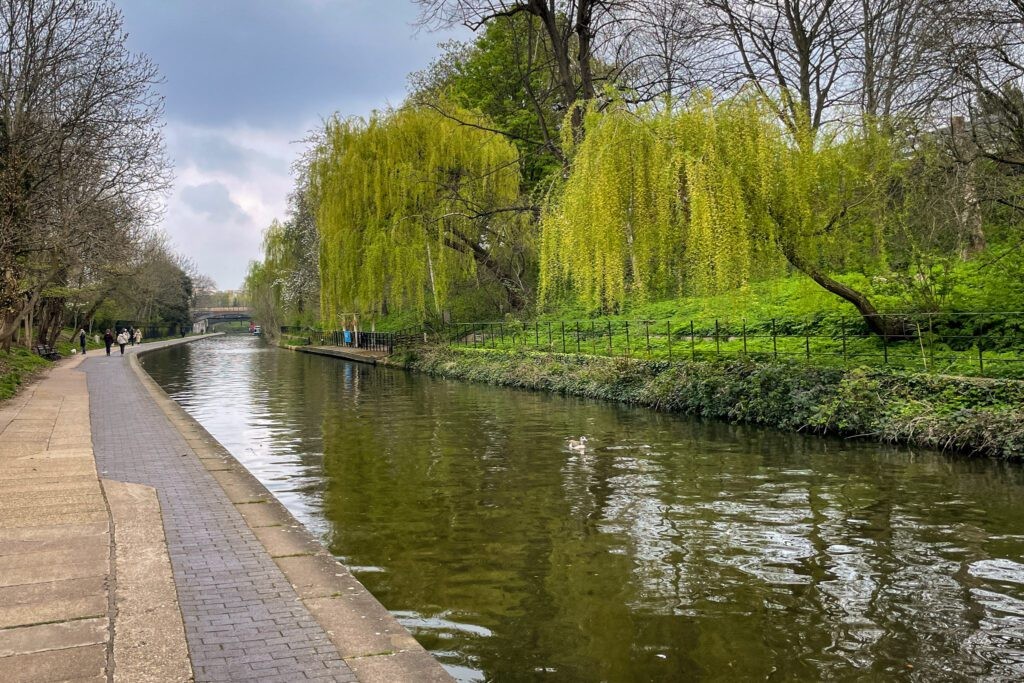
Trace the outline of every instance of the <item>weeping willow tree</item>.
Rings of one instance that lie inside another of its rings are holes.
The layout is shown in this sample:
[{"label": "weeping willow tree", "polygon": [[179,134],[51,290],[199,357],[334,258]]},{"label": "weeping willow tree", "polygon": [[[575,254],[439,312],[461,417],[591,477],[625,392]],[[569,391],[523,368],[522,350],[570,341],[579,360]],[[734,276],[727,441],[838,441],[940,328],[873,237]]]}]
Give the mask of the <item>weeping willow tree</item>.
[{"label": "weeping willow tree", "polygon": [[568,288],[593,309],[612,310],[629,298],[640,300],[682,294],[709,294],[743,286],[751,280],[795,267],[831,292],[851,302],[877,332],[881,323],[868,297],[827,275],[831,270],[847,270],[876,262],[885,244],[881,218],[888,200],[888,180],[896,167],[889,145],[883,138],[848,135],[843,131],[792,134],[777,125],[768,102],[749,94],[719,104],[701,95],[681,106],[634,110],[623,107],[589,108],[585,121],[586,136],[575,151],[571,172],[560,192],[551,193],[541,220],[541,300]]},{"label": "weeping willow tree", "polygon": [[[519,205],[521,173],[517,149],[500,135],[456,122],[432,110],[406,108],[376,114],[368,120],[335,118],[328,122],[310,168],[310,195],[320,233],[321,312],[323,321],[335,321],[350,312],[387,312],[388,308],[415,310],[422,315],[442,309],[455,287],[480,277],[499,284],[513,309],[523,307],[527,295],[524,277],[528,269],[530,209]],[[486,125],[478,117],[460,110],[458,119]]]}]

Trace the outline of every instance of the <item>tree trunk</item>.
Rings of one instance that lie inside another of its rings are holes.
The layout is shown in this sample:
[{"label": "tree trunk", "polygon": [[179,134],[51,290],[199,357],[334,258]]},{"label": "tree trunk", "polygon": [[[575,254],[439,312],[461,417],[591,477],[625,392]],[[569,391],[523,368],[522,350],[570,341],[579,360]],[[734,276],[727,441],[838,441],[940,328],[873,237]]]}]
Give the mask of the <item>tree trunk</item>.
[{"label": "tree trunk", "polygon": [[783,248],[783,252],[790,264],[798,270],[805,274],[826,290],[838,296],[853,305],[861,315],[870,331],[877,335],[892,340],[896,340],[912,338],[903,328],[902,319],[890,316],[881,315],[866,295],[832,278],[795,254],[791,248]]},{"label": "tree trunk", "polygon": [[462,253],[470,253],[478,266],[483,268],[493,275],[503,288],[510,306],[514,310],[522,310],[528,304],[524,292],[516,280],[487,250],[467,239],[455,231],[450,231],[458,240],[448,237],[443,238],[446,246]]},{"label": "tree trunk", "polygon": [[[53,298],[49,300],[48,305],[50,309],[50,328],[45,338],[45,344],[52,347],[56,344],[64,325],[66,313],[66,300],[62,297],[60,298]],[[41,340],[44,335],[40,335]]]},{"label": "tree trunk", "polygon": [[961,192],[962,210],[958,212],[961,234],[961,257],[964,261],[984,250],[986,246],[986,241],[975,181],[976,150],[973,141],[967,131],[964,118],[959,116],[952,119],[951,126],[956,163],[962,181]]},{"label": "tree trunk", "polygon": [[[44,289],[49,285],[62,269],[58,267],[52,270],[39,282],[32,289],[18,293],[2,293],[8,300],[3,302],[5,313],[0,319],[0,344],[3,348],[8,349],[15,333],[24,321],[28,318],[30,330],[33,311]],[[31,345],[31,334],[26,342]],[[13,276],[13,270],[4,274]]]}]

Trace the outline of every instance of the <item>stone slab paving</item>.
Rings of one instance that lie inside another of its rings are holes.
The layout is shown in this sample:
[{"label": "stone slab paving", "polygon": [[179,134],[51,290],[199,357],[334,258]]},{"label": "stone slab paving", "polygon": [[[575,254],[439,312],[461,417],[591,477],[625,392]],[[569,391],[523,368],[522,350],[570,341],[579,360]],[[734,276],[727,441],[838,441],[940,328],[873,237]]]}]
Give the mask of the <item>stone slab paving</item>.
[{"label": "stone slab paving", "polygon": [[88,376],[93,448],[101,477],[147,485],[156,489],[194,673],[196,681],[284,681],[317,680],[356,681],[356,677],[249,526],[218,483],[131,371],[128,356],[91,357],[82,365]]},{"label": "stone slab paving", "polygon": [[78,360],[62,362],[18,397],[0,406],[0,680],[7,682],[73,680],[106,681],[111,668],[112,622],[110,612],[111,535],[107,508],[92,456],[85,374],[77,370]]}]

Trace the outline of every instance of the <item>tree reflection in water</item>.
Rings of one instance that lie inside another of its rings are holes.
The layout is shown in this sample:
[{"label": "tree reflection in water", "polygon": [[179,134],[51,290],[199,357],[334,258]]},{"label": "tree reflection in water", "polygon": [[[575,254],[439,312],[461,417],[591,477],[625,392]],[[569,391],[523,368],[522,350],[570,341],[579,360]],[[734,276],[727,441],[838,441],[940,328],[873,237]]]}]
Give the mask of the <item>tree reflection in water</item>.
[{"label": "tree reflection in water", "polygon": [[[1015,466],[711,423],[603,403],[448,381],[273,349],[250,337],[226,337],[175,348],[144,358],[145,368],[304,521],[325,538],[330,548],[461,679],[648,680],[915,678],[926,680],[1024,677],[1024,528],[1022,470]],[[591,440],[585,452],[569,450],[566,439],[584,434]]]}]

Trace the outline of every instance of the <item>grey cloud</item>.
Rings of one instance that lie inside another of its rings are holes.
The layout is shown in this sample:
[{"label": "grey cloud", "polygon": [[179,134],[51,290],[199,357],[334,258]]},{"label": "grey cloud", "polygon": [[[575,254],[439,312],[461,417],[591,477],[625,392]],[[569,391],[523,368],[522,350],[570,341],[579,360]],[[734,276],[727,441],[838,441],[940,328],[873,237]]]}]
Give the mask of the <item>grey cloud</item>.
[{"label": "grey cloud", "polygon": [[229,172],[239,177],[250,177],[253,169],[260,168],[276,172],[282,168],[282,161],[260,151],[240,146],[231,142],[220,135],[204,132],[187,132],[177,135],[178,139],[172,141],[172,150],[177,162],[190,162],[202,171],[215,172]]},{"label": "grey cloud", "polygon": [[273,126],[299,117],[307,119],[342,109],[349,100],[375,100],[378,106],[404,88],[407,72],[424,67],[436,52],[436,44],[455,35],[465,37],[469,32],[429,33],[416,31],[417,7],[408,0],[348,0],[341,2],[258,0],[182,0],[155,2],[151,0],[120,0],[132,47],[147,53],[157,62],[166,80],[164,87],[168,116],[216,126],[242,121],[261,126]]},{"label": "grey cloud", "polygon": [[206,217],[215,222],[222,223],[240,223],[249,221],[248,215],[230,197],[227,187],[220,182],[212,181],[198,185],[188,186],[182,189],[180,194],[182,202],[195,213]]}]

